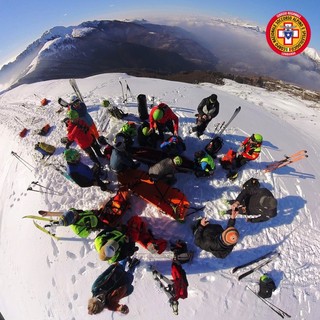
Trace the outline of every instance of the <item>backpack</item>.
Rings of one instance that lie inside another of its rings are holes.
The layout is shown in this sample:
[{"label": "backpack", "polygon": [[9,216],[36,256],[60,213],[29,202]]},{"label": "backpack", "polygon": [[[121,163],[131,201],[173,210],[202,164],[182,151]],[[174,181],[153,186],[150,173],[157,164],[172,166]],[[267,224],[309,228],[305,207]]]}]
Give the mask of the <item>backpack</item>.
[{"label": "backpack", "polygon": [[209,143],[205,148],[205,150],[209,155],[214,156],[215,156],[222,147],[223,145],[223,139],[221,137],[217,136],[209,142]]},{"label": "backpack", "polygon": [[234,150],[230,149],[229,150],[221,159],[220,162],[223,169],[227,170],[232,169],[234,160],[235,160],[236,156],[236,152]]},{"label": "backpack", "polygon": [[45,106],[50,102],[45,98],[43,98],[41,101],[41,106]]},{"label": "backpack", "polygon": [[46,136],[51,128],[52,127],[48,124],[47,124],[37,133],[42,136]]},{"label": "backpack", "polygon": [[175,295],[173,299],[175,300],[175,301],[179,299],[179,298],[184,299],[188,297],[188,290],[187,292],[188,283],[186,275],[186,273],[182,267],[180,263],[173,261],[172,264],[171,268],[171,272],[173,279],[174,285],[174,291]]},{"label": "backpack", "polygon": [[264,274],[264,275],[260,277],[259,284],[259,289],[258,296],[260,296],[262,298],[269,298],[272,296],[272,292],[276,289],[276,286],[272,278],[271,279],[268,275]]},{"label": "backpack", "polygon": [[130,204],[129,199],[130,195],[129,191],[125,187],[121,187],[117,192],[115,196],[110,199],[99,211],[98,217],[100,221],[110,226],[114,226],[118,225],[122,217],[130,207]]},{"label": "backpack", "polygon": [[43,156],[43,159],[45,156],[49,156],[53,155],[56,149],[57,148],[53,146],[45,143],[43,142],[38,142],[35,146],[35,150],[39,151]]},{"label": "backpack", "polygon": [[110,107],[112,108],[108,108],[108,112],[114,117],[118,119],[121,119],[128,115],[129,114],[125,113],[117,107],[115,106]]}]

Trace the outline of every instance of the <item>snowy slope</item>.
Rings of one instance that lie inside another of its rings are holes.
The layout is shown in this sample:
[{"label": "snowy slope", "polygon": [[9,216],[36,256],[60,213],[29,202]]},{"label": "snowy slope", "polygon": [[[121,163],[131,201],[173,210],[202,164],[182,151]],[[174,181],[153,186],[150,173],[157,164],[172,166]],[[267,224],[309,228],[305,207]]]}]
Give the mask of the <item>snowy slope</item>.
[{"label": "snowy slope", "polygon": [[[177,186],[185,193],[193,206],[206,205],[204,213],[212,222],[218,221],[225,226],[227,219],[217,213],[227,208],[222,198],[233,198],[239,193],[241,184],[253,176],[260,177],[264,185],[275,194],[279,202],[278,216],[266,223],[250,224],[240,217],[236,222],[242,238],[227,259],[220,260],[194,246],[190,228],[192,221],[202,214],[190,216],[184,224],[179,224],[136,197],[132,198],[132,209],[126,218],[138,213],[145,217],[155,235],[170,240],[185,239],[196,254],[193,263],[184,266],[189,280],[189,298],[180,301],[180,316],[174,316],[163,293],[157,289],[147,268],[150,263],[169,276],[171,253],[167,251],[161,255],[153,255],[141,248],[136,255],[143,261],[135,272],[135,289],[132,295],[122,300],[131,309],[127,319],[208,319],[253,320],[278,319],[277,315],[246,289],[246,284],[255,290],[261,272],[270,272],[278,287],[271,299],[273,303],[291,314],[293,319],[318,319],[320,292],[318,268],[320,264],[319,216],[318,212],[320,183],[319,176],[319,106],[295,98],[284,93],[270,92],[228,81],[225,86],[217,86],[207,83],[196,85],[152,79],[131,77],[124,74],[104,74],[77,81],[90,113],[98,125],[103,111],[99,106],[102,98],[111,98],[116,104],[121,102],[119,79],[126,79],[134,95],[142,93],[169,104],[180,117],[180,135],[184,137],[187,147],[186,155],[192,156],[194,152],[203,148],[209,140],[216,122],[227,120],[237,106],[242,105],[241,112],[224,134],[225,144],[220,154],[236,146],[249,134],[259,131],[264,137],[263,151],[258,161],[249,164],[235,183],[226,181],[225,173],[217,162],[215,177],[206,179],[197,179],[191,174],[178,174]],[[99,260],[93,246],[94,234],[87,240],[76,238],[68,228],[61,228],[56,232],[64,239],[57,242],[35,228],[30,220],[20,219],[27,214],[37,214],[37,210],[63,211],[71,207],[88,209],[97,207],[113,195],[96,188],[81,189],[50,168],[39,165],[39,157],[33,149],[34,144],[41,140],[59,147],[50,161],[63,161],[60,139],[66,132],[61,121],[65,115],[56,113],[58,97],[69,98],[72,92],[67,80],[56,80],[21,86],[0,96],[0,140],[3,147],[0,156],[1,163],[0,264],[1,291],[0,298],[0,311],[6,319],[59,320],[80,320],[93,318],[87,314],[87,301],[90,297],[91,284],[109,265]],[[212,93],[217,93],[222,110],[200,141],[189,132],[199,100]],[[275,248],[281,252],[281,258],[240,282],[231,273],[231,268]],[[268,163],[301,149],[308,149],[308,159],[265,175],[260,172]],[[56,190],[62,195],[43,194],[26,190],[33,180]],[[112,119],[104,135],[112,138],[123,122]],[[48,137],[40,139],[35,131],[49,122],[54,128]],[[105,310],[94,319],[119,319],[125,316]],[[15,151],[36,168],[32,172],[11,155],[11,151]],[[16,122],[15,116],[31,130],[23,140],[18,135],[23,126]],[[42,96],[52,100],[47,107],[39,107]],[[136,103],[129,103],[125,110],[137,114]]]}]

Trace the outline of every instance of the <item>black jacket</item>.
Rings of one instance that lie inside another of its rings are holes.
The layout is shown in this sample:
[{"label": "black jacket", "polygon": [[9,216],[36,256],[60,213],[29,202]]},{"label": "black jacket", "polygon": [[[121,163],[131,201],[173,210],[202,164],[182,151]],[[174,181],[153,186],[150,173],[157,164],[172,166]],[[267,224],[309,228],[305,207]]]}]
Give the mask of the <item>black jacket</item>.
[{"label": "black jacket", "polygon": [[274,197],[272,193],[268,189],[264,188],[249,187],[244,189],[243,189],[236,199],[242,205],[246,207],[246,214],[256,216],[256,217],[248,219],[248,221],[253,222],[261,222],[266,221],[273,217],[277,216],[277,208],[271,209],[267,209],[260,205],[260,201],[262,197],[266,196],[270,197]]},{"label": "black jacket", "polygon": [[206,113],[203,110],[206,105],[207,110],[207,114],[210,115],[211,119],[216,117],[218,115],[219,111],[219,103],[216,99],[216,101],[212,103],[210,100],[210,97],[206,97],[208,98],[204,98],[200,103],[197,109],[199,115],[202,115]]},{"label": "black jacket", "polygon": [[[221,236],[224,230],[222,226],[218,224],[209,224],[204,227],[200,224],[194,233],[195,237],[195,244],[202,249],[208,252],[211,252],[215,257],[220,258],[224,258],[231,253],[235,245],[228,246],[223,243],[221,239]],[[227,227],[233,227],[235,224],[235,219],[230,218],[228,222]]]}]

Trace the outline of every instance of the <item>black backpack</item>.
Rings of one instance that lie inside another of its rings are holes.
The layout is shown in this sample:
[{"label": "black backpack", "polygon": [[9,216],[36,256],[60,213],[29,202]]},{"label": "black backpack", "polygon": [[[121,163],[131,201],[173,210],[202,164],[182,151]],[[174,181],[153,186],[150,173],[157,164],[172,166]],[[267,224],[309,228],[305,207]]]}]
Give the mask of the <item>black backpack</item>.
[{"label": "black backpack", "polygon": [[271,279],[268,275],[264,274],[264,275],[260,277],[259,284],[259,290],[258,295],[263,298],[269,298],[272,296],[272,292],[276,289],[276,286],[272,278]]},{"label": "black backpack", "polygon": [[209,155],[214,156],[215,156],[222,147],[223,145],[223,139],[221,137],[217,136],[209,142],[209,143],[205,148],[205,150]]}]

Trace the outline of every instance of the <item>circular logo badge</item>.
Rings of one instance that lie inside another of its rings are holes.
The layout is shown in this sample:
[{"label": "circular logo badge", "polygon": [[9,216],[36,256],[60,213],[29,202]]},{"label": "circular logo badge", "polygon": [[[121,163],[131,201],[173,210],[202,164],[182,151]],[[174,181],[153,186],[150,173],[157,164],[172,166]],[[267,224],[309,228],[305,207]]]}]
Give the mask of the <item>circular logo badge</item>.
[{"label": "circular logo badge", "polygon": [[285,11],[277,14],[270,20],[267,26],[266,32],[266,36],[269,46],[277,53],[283,56],[293,56],[302,53],[309,43],[311,38],[311,30],[309,24],[305,18],[297,12],[289,11]]}]

